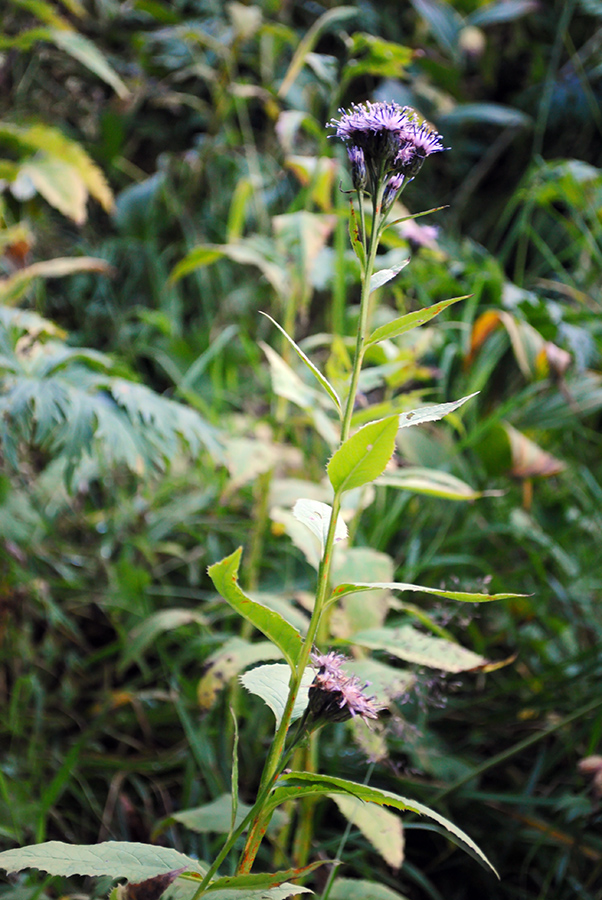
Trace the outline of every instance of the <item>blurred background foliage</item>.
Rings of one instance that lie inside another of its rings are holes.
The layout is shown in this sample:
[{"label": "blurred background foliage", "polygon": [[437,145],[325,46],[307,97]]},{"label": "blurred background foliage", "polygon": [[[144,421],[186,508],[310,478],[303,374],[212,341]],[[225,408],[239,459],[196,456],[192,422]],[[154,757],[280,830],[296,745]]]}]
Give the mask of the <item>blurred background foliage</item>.
[{"label": "blurred background foliage", "polygon": [[[410,212],[446,206],[430,217],[388,230],[381,264],[411,263],[382,293],[376,321],[469,293],[429,325],[373,349],[355,421],[480,390],[478,398],[444,423],[401,431],[394,463],[375,492],[356,497],[347,512],[358,553],[339,562],[361,580],[423,581],[431,586],[525,593],[521,600],[471,608],[418,596],[347,603],[329,623],[327,646],[369,627],[412,621],[462,644],[491,662],[490,671],[456,676],[430,659],[408,668],[386,651],[373,653],[393,715],[373,735],[336,725],[309,748],[303,764],[361,781],[372,758],[372,782],[426,801],[466,829],[501,871],[499,884],[423,822],[405,820],[406,854],[399,842],[353,829],[346,845],[344,877],[370,878],[409,898],[592,898],[602,891],[600,633],[602,506],[602,294],[602,4],[596,0],[446,0],[222,3],[215,0],[3,0],[0,36],[0,289],[1,449],[0,500],[0,833],[4,847],[45,840],[155,839],[209,859],[225,824],[222,807],[196,812],[229,791],[233,707],[240,720],[241,800],[251,799],[272,727],[271,713],[241,690],[235,676],[271,651],[233,617],[213,591],[205,567],[243,543],[243,584],[303,628],[312,579],[311,552],[287,510],[299,495],[323,499],[323,473],[335,432],[328,411],[260,309],[280,321],[340,386],[348,370],[358,294],[357,269],[347,241],[346,160],[324,126],[340,106],[369,98],[411,104],[442,133],[451,150],[430,160],[403,197]],[[347,811],[332,804],[306,808],[275,828],[261,860],[263,867],[335,854]],[[26,876],[2,887],[7,897],[53,897],[82,889]],[[281,352],[266,358],[258,339]]]}]

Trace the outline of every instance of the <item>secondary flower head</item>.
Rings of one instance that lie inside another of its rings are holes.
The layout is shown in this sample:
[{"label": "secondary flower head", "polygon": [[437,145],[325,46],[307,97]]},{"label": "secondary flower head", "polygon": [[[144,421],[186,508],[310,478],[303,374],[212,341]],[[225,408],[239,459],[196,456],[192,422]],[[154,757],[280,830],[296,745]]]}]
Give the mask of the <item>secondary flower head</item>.
[{"label": "secondary flower head", "polygon": [[[356,190],[363,190],[365,186],[369,192],[374,194],[381,180],[387,179],[387,185],[399,192],[402,186],[416,175],[427,156],[445,149],[440,135],[419,119],[415,111],[409,107],[402,107],[395,102],[369,102],[354,105],[348,110],[339,109],[340,117],[331,120],[328,124],[336,129],[336,136],[345,142],[352,165],[352,177]],[[354,171],[360,155],[366,171],[365,185],[359,186]],[[403,176],[402,182],[397,178],[396,182],[390,183],[394,176]]]},{"label": "secondary flower head", "polygon": [[359,716],[365,720],[378,718],[378,709],[374,704],[373,699],[364,694],[365,687],[356,676],[349,676],[344,674],[341,667],[346,660],[344,656],[331,652],[325,655],[312,653],[312,664],[317,671],[313,682],[309,689],[308,718],[314,727],[330,722],[340,722]]}]

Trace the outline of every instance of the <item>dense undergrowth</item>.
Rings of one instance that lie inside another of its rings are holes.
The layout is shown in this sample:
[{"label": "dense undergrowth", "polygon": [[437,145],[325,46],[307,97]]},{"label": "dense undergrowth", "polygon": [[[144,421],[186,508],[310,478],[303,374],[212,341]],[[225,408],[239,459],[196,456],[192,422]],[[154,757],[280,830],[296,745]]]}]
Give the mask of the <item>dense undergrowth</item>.
[{"label": "dense undergrowth", "polygon": [[[387,686],[392,715],[372,733],[337,724],[319,743],[321,771],[362,781],[372,759],[371,784],[414,796],[463,825],[502,874],[500,884],[421,821],[408,819],[403,867],[374,837],[352,829],[343,852],[343,877],[372,878],[412,899],[598,897],[602,882],[599,788],[578,763],[600,752],[602,717],[600,694],[602,311],[600,56],[601,3],[577,2],[332,3],[88,2],[25,3],[9,0],[0,32],[0,364],[1,368],[0,583],[0,833],[4,847],[44,841],[152,840],[208,860],[219,845],[217,830],[178,817],[229,792],[233,707],[239,719],[241,800],[250,801],[273,728],[273,715],[240,687],[235,676],[265,656],[216,594],[205,568],[245,544],[240,583],[302,627],[314,573],[289,510],[301,488],[322,500],[324,466],[332,450],[331,425],[311,383],[259,310],[273,314],[338,385],[348,372],[359,292],[357,263],[347,245],[347,170],[324,125],[341,105],[371,97],[409,103],[435,124],[451,148],[402,197],[410,211],[448,207],[387,233],[381,264],[412,263],[382,290],[378,323],[451,297],[470,295],[428,325],[374,348],[360,386],[367,402],[384,414],[480,392],[460,416],[400,433],[393,468],[349,510],[359,581],[401,581],[459,590],[515,591],[524,598],[476,607],[409,598],[446,633],[493,663],[485,673],[444,674],[432,659]],[[336,856],[344,811],[326,801],[293,820],[262,850],[261,868]],[[330,627],[340,646],[356,631],[401,618],[406,601],[384,595],[375,603],[346,604]],[[81,893],[81,885],[29,877],[1,888],[8,899]],[[277,373],[257,343],[270,340],[293,370]]]}]

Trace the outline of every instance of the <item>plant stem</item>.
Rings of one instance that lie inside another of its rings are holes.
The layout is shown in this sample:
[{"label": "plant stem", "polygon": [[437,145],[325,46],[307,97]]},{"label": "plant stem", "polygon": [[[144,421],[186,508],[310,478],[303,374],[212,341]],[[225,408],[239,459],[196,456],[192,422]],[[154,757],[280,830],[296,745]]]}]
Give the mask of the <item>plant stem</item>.
[{"label": "plant stem", "polygon": [[[341,493],[335,491],[332,503],[331,517],[318,572],[316,598],[307,634],[295,670],[291,675],[286,706],[265,764],[260,783],[258,796],[262,798],[262,802],[257,801],[253,809],[256,810],[238,868],[238,874],[248,873],[251,869],[270,818],[262,813],[263,802],[272,788],[283,767],[282,759],[293,710],[329,593],[330,574],[336,527],[341,505]],[[384,187],[382,182],[373,199],[373,216],[365,268],[362,274],[360,309],[356,347],[347,400],[341,426],[340,446],[348,440],[365,348],[369,311],[370,283],[380,236],[382,219],[381,208]],[[363,197],[360,195],[360,211],[363,224],[362,239],[366,247],[365,224],[363,210]]]}]

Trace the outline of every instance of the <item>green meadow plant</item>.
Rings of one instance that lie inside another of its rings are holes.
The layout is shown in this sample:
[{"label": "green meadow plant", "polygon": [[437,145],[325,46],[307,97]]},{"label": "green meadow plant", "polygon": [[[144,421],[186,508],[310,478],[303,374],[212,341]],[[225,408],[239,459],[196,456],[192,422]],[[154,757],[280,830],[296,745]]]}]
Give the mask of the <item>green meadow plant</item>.
[{"label": "green meadow plant", "polygon": [[[292,514],[319,540],[320,554],[312,613],[305,636],[276,611],[247,596],[239,584],[242,547],[207,569],[218,593],[242,617],[269,640],[285,662],[259,666],[242,676],[246,689],[262,698],[275,712],[276,730],[263,765],[254,803],[244,813],[238,806],[238,731],[234,728],[230,830],[221,850],[213,861],[199,861],[169,848],[136,843],[111,842],[77,846],[54,841],[0,853],[0,865],[12,873],[31,866],[55,875],[82,874],[125,878],[134,885],[114,889],[114,897],[158,898],[168,886],[190,900],[212,895],[227,900],[267,897],[275,900],[310,890],[295,883],[331,860],[320,860],[298,868],[262,874],[251,871],[272,817],[279,807],[306,799],[333,795],[425,816],[447,831],[454,841],[495,872],[484,854],[464,831],[418,801],[345,778],[287,769],[295,750],[320,728],[349,720],[363,720],[367,727],[380,716],[381,708],[358,676],[347,671],[345,656],[323,645],[328,612],[345,596],[373,591],[421,592],[456,601],[481,602],[518,595],[459,592],[399,582],[333,582],[333,559],[337,544],[347,539],[347,528],[340,511],[345,493],[366,487],[381,476],[393,455],[398,430],[436,421],[458,409],[474,395],[372,420],[354,430],[354,414],[363,363],[369,348],[395,338],[431,320],[461,297],[406,314],[374,329],[370,326],[375,292],[398,274],[402,267],[378,268],[378,249],[396,200],[418,173],[427,157],[444,151],[442,139],[410,109],[393,103],[369,103],[354,105],[329,123],[344,143],[349,157],[352,183],[349,226],[351,244],[361,266],[361,296],[354,357],[346,393],[343,398],[283,327],[269,317],[326,394],[341,438],[325,469],[333,492],[330,504],[304,498],[296,502]],[[235,876],[219,876],[220,867],[230,854],[239,854]]]}]

